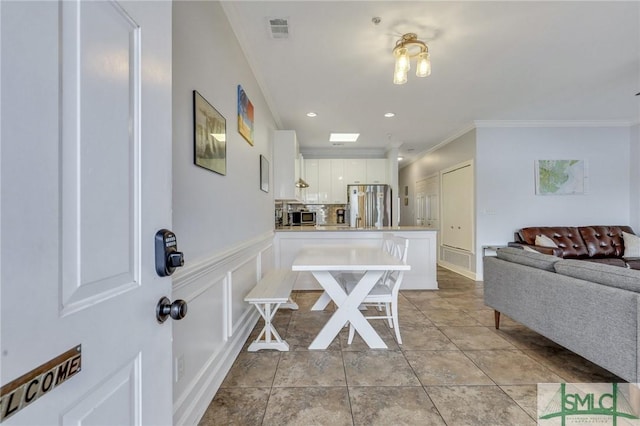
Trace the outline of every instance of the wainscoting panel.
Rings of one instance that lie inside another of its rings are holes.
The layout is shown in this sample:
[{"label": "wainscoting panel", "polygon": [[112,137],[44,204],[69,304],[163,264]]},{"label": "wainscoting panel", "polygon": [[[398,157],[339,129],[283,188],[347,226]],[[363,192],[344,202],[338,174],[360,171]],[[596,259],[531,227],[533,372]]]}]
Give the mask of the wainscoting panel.
[{"label": "wainscoting panel", "polygon": [[257,267],[258,269],[259,254],[257,253],[230,271],[229,296],[229,306],[231,310],[231,314],[230,318],[231,322],[229,329],[230,333],[229,337],[235,334],[242,325],[243,319],[246,315],[251,314],[252,310],[247,309],[248,305],[243,299],[255,285],[258,277]]},{"label": "wainscoting panel", "polygon": [[188,302],[188,314],[182,321],[173,321],[174,424],[197,424],[222,382],[259,317],[255,309],[244,301],[244,296],[255,286],[259,273],[273,269],[273,232],[253,240],[245,242],[222,253],[192,264],[186,263],[184,269],[174,277],[172,300],[183,299]]}]

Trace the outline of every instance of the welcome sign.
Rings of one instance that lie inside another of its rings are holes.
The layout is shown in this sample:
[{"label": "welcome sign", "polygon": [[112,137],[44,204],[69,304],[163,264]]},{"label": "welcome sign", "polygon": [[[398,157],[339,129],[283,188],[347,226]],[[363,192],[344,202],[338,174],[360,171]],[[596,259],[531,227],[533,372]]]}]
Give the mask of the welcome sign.
[{"label": "welcome sign", "polygon": [[0,390],[0,423],[46,394],[64,382],[78,373],[81,369],[81,345],[78,345],[53,359],[5,385]]}]

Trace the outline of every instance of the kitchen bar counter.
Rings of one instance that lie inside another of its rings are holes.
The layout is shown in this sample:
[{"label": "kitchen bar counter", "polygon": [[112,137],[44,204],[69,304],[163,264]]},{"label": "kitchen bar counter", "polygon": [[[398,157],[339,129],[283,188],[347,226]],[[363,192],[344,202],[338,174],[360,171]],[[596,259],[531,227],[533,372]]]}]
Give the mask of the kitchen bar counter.
[{"label": "kitchen bar counter", "polygon": [[[362,228],[351,228],[347,226],[294,226],[275,229],[274,245],[275,267],[290,269],[296,256],[303,247],[316,245],[355,245],[371,247],[381,247],[384,233],[392,233],[409,239],[408,257],[407,263],[411,265],[411,270],[405,272],[402,286],[403,290],[418,289],[438,289],[436,276],[437,250],[437,231],[432,229],[412,226],[404,227]],[[295,290],[321,290],[320,286],[310,273],[301,272],[294,286]]]},{"label": "kitchen bar counter", "polygon": [[342,232],[393,232],[434,231],[434,229],[426,228],[425,227],[411,226],[386,227],[378,228],[373,227],[369,228],[357,228],[344,225],[303,225],[301,226],[293,226],[277,227],[274,232],[326,232],[328,231],[333,232],[337,231]]}]

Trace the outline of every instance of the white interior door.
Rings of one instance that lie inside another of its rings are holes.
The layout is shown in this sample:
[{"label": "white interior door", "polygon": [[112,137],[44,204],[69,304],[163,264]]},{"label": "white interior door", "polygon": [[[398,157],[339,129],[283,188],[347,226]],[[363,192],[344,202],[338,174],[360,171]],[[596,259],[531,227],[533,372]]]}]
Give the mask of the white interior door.
[{"label": "white interior door", "polygon": [[[155,317],[156,302],[171,291],[170,278],[157,277],[154,267],[154,232],[171,225],[171,2],[136,2],[119,4],[111,1],[0,2],[2,54],[2,132],[0,182],[1,186],[1,354],[2,416],[4,424],[77,425],[170,424],[172,420],[171,321],[159,325]],[[70,363],[56,366],[55,362],[29,376],[30,372],[69,350],[77,352]]]},{"label": "white interior door", "polygon": [[442,238],[442,244],[448,246],[472,252],[473,240],[473,193],[474,189],[473,180],[473,172],[471,164],[442,173],[442,226],[441,230]]}]

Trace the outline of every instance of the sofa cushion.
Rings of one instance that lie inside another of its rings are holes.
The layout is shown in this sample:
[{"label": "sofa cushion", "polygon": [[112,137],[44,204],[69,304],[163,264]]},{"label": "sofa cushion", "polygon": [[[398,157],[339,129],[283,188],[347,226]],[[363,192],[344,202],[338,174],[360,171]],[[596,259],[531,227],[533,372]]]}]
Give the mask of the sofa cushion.
[{"label": "sofa cushion", "polygon": [[557,273],[568,276],[609,286],[619,288],[636,292],[640,292],[640,271],[594,262],[588,262],[577,260],[561,260],[555,263],[555,269]]},{"label": "sofa cushion", "polygon": [[555,243],[563,251],[562,258],[581,258],[588,257],[588,250],[577,228],[575,227],[529,227],[520,229],[519,234],[523,241],[531,245],[535,245],[535,239],[537,235],[544,235],[552,239]]},{"label": "sofa cushion", "polygon": [[640,237],[630,233],[622,231],[622,233],[624,244],[624,257],[633,258],[640,258]]},{"label": "sofa cushion", "polygon": [[590,258],[580,259],[581,261],[597,263],[609,265],[619,267],[627,267],[627,265],[624,259],[620,258],[613,257],[610,257],[606,258]]},{"label": "sofa cushion", "polygon": [[556,243],[550,238],[544,235],[537,235],[534,242],[536,246],[547,247],[557,248],[558,247]]},{"label": "sofa cushion", "polygon": [[496,251],[497,257],[503,260],[553,272],[555,271],[554,266],[555,263],[561,260],[561,258],[536,252],[531,252],[512,247],[508,247],[504,248],[501,248]]},{"label": "sofa cushion", "polygon": [[579,232],[587,247],[589,257],[595,258],[612,257],[622,257],[624,250],[623,232],[631,232],[631,228],[624,226],[586,226],[578,228]]}]

